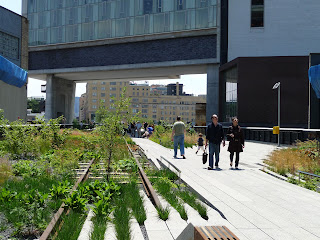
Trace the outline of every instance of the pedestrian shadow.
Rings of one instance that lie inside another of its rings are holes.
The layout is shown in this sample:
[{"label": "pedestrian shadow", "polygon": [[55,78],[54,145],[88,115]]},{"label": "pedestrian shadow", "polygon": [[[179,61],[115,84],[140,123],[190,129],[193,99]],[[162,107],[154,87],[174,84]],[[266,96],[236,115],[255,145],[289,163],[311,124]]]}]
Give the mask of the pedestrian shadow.
[{"label": "pedestrian shadow", "polygon": [[229,170],[236,171],[244,171],[245,169],[238,168],[238,169],[233,168],[229,168]]},{"label": "pedestrian shadow", "polygon": [[202,168],[209,171],[223,171],[223,169],[219,168],[214,168],[209,170],[207,167]]}]

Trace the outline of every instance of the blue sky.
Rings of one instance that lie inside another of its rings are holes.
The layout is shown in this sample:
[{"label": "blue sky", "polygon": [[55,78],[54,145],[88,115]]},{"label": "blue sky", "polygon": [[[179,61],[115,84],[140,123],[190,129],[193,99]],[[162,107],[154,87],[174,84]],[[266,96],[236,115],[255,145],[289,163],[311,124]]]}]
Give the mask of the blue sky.
[{"label": "blue sky", "polygon": [[[184,91],[187,93],[192,93],[196,95],[202,94],[206,94],[206,89],[207,83],[206,78],[206,74],[202,74],[200,75],[183,75],[179,81],[180,83],[184,84]],[[29,77],[28,90],[28,97],[33,96],[41,96],[45,97],[45,94],[41,93],[41,85],[46,83],[43,81],[36,80]],[[0,5],[6,8],[19,14],[21,14],[21,4],[22,6],[21,0],[0,0]],[[77,84],[76,92],[76,96],[79,96],[86,91],[85,83]],[[174,83],[178,80],[158,80],[154,81],[149,81],[149,83],[164,84]]]}]

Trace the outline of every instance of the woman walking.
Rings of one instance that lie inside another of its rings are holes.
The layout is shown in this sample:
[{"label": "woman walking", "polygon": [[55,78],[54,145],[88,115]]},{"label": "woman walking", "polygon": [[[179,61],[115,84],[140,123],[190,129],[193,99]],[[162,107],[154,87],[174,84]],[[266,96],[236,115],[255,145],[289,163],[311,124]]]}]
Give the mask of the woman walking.
[{"label": "woman walking", "polygon": [[227,137],[230,142],[229,143],[228,151],[230,152],[230,167],[232,167],[233,163],[233,159],[234,155],[236,155],[235,164],[235,168],[238,169],[238,167],[240,156],[240,152],[243,152],[244,144],[244,137],[243,132],[241,128],[238,124],[238,120],[235,116],[233,119],[232,117],[232,126],[230,126],[227,133]]}]

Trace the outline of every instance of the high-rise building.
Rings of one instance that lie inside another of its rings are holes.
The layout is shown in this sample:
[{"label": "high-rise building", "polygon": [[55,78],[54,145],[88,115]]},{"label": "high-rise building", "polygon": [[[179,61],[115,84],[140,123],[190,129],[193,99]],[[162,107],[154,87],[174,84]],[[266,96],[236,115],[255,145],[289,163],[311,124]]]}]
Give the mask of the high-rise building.
[{"label": "high-rise building", "polygon": [[[0,68],[1,76],[5,78],[0,79],[0,109],[4,109],[4,116],[11,121],[22,119],[27,120],[27,74],[24,70],[28,70],[28,23],[27,19],[7,9],[0,6],[0,55],[1,59]],[[20,75],[17,71],[25,73]],[[3,70],[5,74],[1,74]]]},{"label": "high-rise building", "polygon": [[180,115],[185,122],[195,123],[196,116],[196,112],[195,108],[197,103],[206,103],[206,96],[174,95],[160,95],[151,91],[151,87],[147,84],[139,84],[127,82],[93,82],[87,84],[87,115],[86,119],[93,120],[95,117],[95,113],[102,102],[103,106],[111,111],[112,111],[112,104],[114,101],[119,99],[125,88],[126,88],[126,96],[130,98],[131,100],[130,110],[133,115],[139,113],[141,117],[158,122],[160,119],[171,123],[175,121],[176,116]]}]

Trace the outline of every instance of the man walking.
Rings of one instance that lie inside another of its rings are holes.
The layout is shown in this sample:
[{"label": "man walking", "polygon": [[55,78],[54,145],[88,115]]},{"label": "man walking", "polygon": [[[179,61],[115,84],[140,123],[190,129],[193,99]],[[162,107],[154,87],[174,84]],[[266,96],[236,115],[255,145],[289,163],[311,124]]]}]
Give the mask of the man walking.
[{"label": "man walking", "polygon": [[174,143],[174,158],[177,158],[177,153],[178,145],[180,145],[180,152],[183,159],[186,159],[184,149],[184,134],[186,133],[186,129],[185,124],[181,121],[181,117],[179,115],[177,118],[177,122],[174,123],[172,133],[172,139],[171,139]]},{"label": "man walking", "polygon": [[225,146],[225,142],[222,124],[218,123],[218,117],[215,113],[211,118],[213,122],[209,124],[207,128],[206,141],[206,148],[209,140],[209,165],[208,170],[212,170],[213,168],[213,157],[215,154],[215,167],[218,168],[219,166],[219,162],[220,146],[222,141],[223,143],[223,147]]}]

